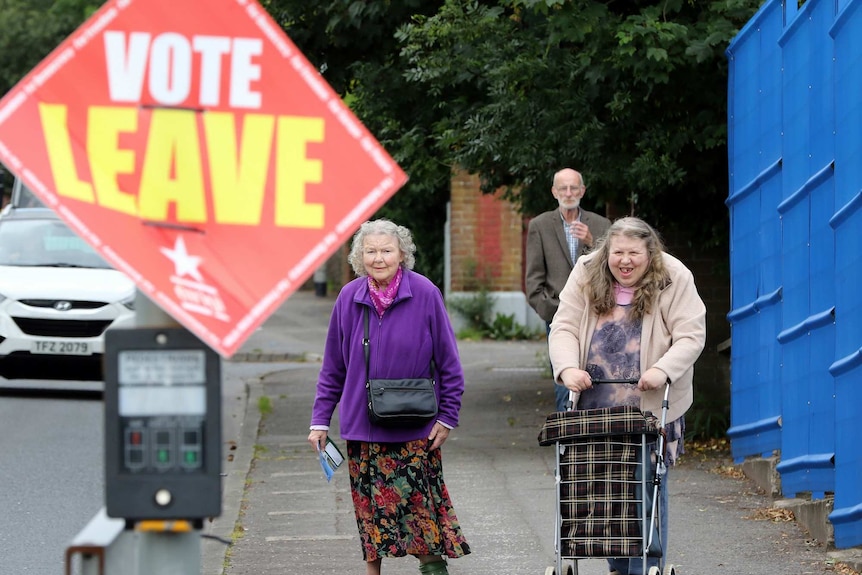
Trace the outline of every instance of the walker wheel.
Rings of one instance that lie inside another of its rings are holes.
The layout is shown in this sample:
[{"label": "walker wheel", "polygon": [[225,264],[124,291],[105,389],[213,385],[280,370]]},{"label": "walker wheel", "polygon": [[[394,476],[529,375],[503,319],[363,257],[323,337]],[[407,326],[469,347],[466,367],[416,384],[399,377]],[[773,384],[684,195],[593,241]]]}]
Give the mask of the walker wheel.
[{"label": "walker wheel", "polygon": [[[565,575],[575,575],[574,566],[570,564],[564,567],[564,571]],[[551,566],[546,568],[545,575],[557,575],[555,567]]]},{"label": "walker wheel", "polygon": [[658,567],[654,566],[653,566],[648,569],[648,575],[661,575],[661,573]]},{"label": "walker wheel", "polygon": [[663,575],[677,575],[677,572],[674,565],[671,564],[667,564],[664,569]]}]

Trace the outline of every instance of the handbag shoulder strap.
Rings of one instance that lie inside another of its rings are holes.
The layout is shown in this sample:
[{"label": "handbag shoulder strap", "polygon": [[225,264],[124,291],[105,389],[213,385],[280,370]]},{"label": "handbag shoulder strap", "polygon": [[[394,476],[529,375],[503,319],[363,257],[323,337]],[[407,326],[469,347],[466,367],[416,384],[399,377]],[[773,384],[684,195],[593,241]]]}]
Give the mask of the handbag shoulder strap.
[{"label": "handbag shoulder strap", "polygon": [[370,351],[369,328],[369,314],[368,307],[364,307],[364,316],[363,320],[364,326],[364,336],[362,342],[364,353],[366,372],[366,384],[367,386],[370,379],[370,372],[369,363]]},{"label": "handbag shoulder strap", "polygon": [[[364,349],[364,353],[366,372],[366,386],[370,378],[370,349],[369,326],[369,309],[366,305],[364,308],[363,322],[364,328],[364,336],[362,340],[362,344]],[[436,365],[432,355],[430,363],[430,373],[432,381],[436,381],[435,377],[434,377]]]}]

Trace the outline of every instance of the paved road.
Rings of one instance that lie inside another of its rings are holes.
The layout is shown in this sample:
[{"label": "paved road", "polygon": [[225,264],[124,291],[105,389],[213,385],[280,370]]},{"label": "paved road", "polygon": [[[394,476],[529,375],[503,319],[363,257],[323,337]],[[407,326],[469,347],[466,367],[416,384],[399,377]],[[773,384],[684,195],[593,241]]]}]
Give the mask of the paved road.
[{"label": "paved road", "polygon": [[101,402],[66,399],[0,397],[0,522],[1,573],[13,575],[60,575],[63,571],[65,549],[68,543],[103,504],[102,488],[103,484],[103,423]]}]

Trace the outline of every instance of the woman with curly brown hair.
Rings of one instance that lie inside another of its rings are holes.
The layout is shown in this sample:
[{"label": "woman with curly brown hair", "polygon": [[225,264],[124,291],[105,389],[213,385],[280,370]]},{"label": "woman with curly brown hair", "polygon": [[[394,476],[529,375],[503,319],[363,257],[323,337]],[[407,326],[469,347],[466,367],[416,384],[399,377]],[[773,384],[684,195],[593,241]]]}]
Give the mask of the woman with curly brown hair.
[{"label": "woman with curly brown hair", "polygon": [[[683,451],[684,417],[693,400],[693,367],[705,344],[705,306],[697,291],[692,273],[675,257],[667,253],[657,233],[645,221],[632,217],[616,220],[592,253],[579,259],[560,296],[560,306],[553,319],[549,336],[549,350],[555,381],[570,390],[576,410],[632,404],[645,412],[660,413],[666,386],[670,385],[666,428],[667,462],[671,466]],[[609,569],[616,575],[640,575],[642,560],[609,559]],[[667,481],[662,483],[660,528],[665,549],[667,544]],[[637,384],[605,384],[593,386],[593,379],[634,380]]]}]

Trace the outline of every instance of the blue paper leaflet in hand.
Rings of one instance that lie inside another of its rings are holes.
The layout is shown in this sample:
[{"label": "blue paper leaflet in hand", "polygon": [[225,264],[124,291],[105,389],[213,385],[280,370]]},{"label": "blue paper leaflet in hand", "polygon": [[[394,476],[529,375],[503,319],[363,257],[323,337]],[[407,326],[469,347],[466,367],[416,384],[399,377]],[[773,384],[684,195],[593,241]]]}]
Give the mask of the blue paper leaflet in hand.
[{"label": "blue paper leaflet in hand", "polygon": [[344,460],[343,456],[335,444],[327,437],[325,449],[321,450],[318,446],[318,454],[320,463],[328,482],[331,481],[335,471],[341,464]]}]

